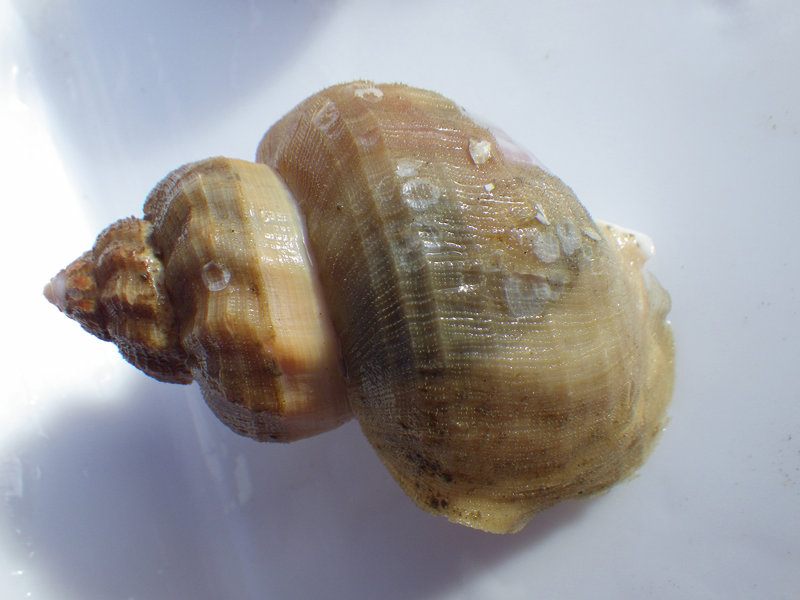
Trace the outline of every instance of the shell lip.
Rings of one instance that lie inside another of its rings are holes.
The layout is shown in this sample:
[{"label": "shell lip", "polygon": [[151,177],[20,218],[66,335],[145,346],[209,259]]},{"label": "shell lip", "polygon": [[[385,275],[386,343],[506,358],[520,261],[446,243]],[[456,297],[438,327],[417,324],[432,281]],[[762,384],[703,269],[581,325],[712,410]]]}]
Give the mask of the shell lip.
[{"label": "shell lip", "polygon": [[637,254],[642,263],[646,262],[654,256],[655,252],[655,244],[653,240],[649,235],[637,230],[600,219],[595,219],[596,224],[608,230],[620,247],[630,244],[634,245]]}]

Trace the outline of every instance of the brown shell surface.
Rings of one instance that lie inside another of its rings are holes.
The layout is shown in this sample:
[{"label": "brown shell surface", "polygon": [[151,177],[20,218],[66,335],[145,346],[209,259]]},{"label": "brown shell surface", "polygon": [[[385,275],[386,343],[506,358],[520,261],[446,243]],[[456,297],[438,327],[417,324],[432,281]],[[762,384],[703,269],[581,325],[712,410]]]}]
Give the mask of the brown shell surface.
[{"label": "brown shell surface", "polygon": [[295,204],[284,184],[269,167],[241,160],[214,158],[187,165],[171,173],[152,191],[144,207],[145,220],[154,224],[150,240],[164,266],[167,289],[178,326],[178,336],[188,358],[187,365],[201,389],[205,400],[219,418],[238,433],[263,441],[293,441],[331,429],[352,418],[343,388],[337,342],[320,295],[319,285],[305,248],[303,226]]},{"label": "brown shell surface", "polygon": [[207,403],[220,419],[238,433],[260,440],[291,441],[332,429],[353,417],[345,395],[337,342],[305,247],[302,220],[286,187],[267,165],[224,158],[213,158],[183,166],[169,174],[149,195],[142,220],[133,217],[117,221],[100,234],[93,248],[56,276],[44,291],[49,300],[99,338],[115,342],[126,359],[146,373],[165,382],[184,383],[197,380]]},{"label": "brown shell surface", "polygon": [[398,483],[421,508],[473,527],[495,532],[517,531],[537,512],[565,499],[599,492],[633,472],[644,460],[663,425],[672,385],[672,339],[666,316],[670,302],[655,280],[643,278],[641,253],[635,238],[596,225],[568,187],[537,165],[508,140],[467,117],[455,104],[435,93],[402,86],[357,82],[330,88],[306,100],[268,131],[258,149],[258,160],[275,167],[295,197],[307,226],[309,248],[341,347],[349,401],[368,439]]}]

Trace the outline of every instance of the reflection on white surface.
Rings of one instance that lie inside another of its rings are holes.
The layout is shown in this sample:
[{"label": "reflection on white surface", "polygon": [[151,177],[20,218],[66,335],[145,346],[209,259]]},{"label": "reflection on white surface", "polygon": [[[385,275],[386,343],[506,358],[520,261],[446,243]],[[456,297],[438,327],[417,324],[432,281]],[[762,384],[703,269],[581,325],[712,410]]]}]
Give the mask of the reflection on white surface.
[{"label": "reflection on white surface", "polygon": [[[146,382],[132,388],[133,397],[105,410],[76,411],[43,436],[18,447],[15,462],[6,470],[16,484],[5,493],[14,533],[4,532],[17,546],[13,568],[24,573],[18,578],[57,580],[60,592],[83,598],[118,597],[260,597],[268,588],[272,597],[327,597],[326,589],[335,584],[358,597],[392,583],[386,598],[421,597],[433,588],[441,592],[470,578],[462,569],[463,548],[479,540],[478,556],[481,570],[558,524],[577,518],[583,509],[577,504],[557,510],[521,537],[488,539],[482,534],[433,519],[413,507],[387,475],[354,424],[325,436],[287,446],[265,446],[234,436],[207,415],[195,392]],[[430,565],[432,551],[440,556]]]},{"label": "reflection on white surface", "polygon": [[[112,3],[95,0],[0,0],[0,162],[3,166],[3,343],[0,358],[0,597],[69,600],[103,598],[588,598],[793,598],[800,586],[797,556],[800,551],[800,418],[795,373],[800,344],[795,234],[800,217],[800,82],[800,14],[794,3],[706,0],[645,3],[617,0],[595,6],[537,2],[460,3],[411,1],[398,11],[383,3],[302,1],[277,5],[243,0],[220,8],[209,1]],[[97,231],[115,218],[139,212],[148,188],[178,164],[216,154],[250,158],[263,131],[302,98],[326,85],[362,76],[435,88],[506,129],[570,184],[595,216],[648,232],[658,248],[650,266],[672,295],[679,373],[669,428],[638,476],[596,499],[561,505],[538,516],[520,535],[492,536],[449,524],[416,510],[385,471],[354,423],[317,438],[285,446],[262,445],[237,437],[212,418],[195,387],[160,385],[132,371],[110,346],[88,336],[44,301],[41,287],[58,269],[90,246]]]}]

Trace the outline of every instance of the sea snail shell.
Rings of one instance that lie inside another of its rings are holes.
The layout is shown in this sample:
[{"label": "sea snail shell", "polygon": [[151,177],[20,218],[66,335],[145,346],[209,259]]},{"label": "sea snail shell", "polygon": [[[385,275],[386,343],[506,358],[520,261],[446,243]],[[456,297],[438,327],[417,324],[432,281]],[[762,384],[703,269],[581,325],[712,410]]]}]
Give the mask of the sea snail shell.
[{"label": "sea snail shell", "polygon": [[664,423],[673,380],[673,342],[668,322],[669,296],[642,268],[650,249],[646,237],[594,222],[569,188],[502,135],[474,121],[456,105],[438,94],[404,86],[355,82],[330,88],[305,100],[268,131],[259,145],[256,164],[219,157],[187,165],[169,174],[147,197],[143,219],[125,218],[101,232],[94,247],[61,272],[45,288],[47,298],[94,335],[115,342],[126,359],[157,380],[180,383],[198,382],[211,409],[236,432],[261,440],[291,441],[335,428],[356,414],[365,435],[398,483],[421,508],[459,523],[493,532],[519,531],[535,513],[564,499],[601,492],[641,465]]}]

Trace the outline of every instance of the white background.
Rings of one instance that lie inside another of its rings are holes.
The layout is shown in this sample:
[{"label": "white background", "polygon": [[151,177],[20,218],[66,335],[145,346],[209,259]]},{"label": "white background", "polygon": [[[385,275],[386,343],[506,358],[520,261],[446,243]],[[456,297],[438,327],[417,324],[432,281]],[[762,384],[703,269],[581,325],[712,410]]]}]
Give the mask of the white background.
[{"label": "white background", "polygon": [[[800,7],[795,0],[421,1],[388,2],[218,1],[0,0],[0,173],[2,177],[2,341],[0,351],[0,597],[48,599],[465,598],[797,598],[800,591],[800,342],[798,245],[800,226]],[[668,429],[638,476],[598,498],[561,505],[542,514],[517,536],[494,536],[450,524],[416,509],[384,470],[354,423],[313,440],[280,446],[262,445],[237,437],[213,419],[195,388],[157,384],[126,365],[111,346],[94,339],[44,301],[40,290],[49,277],[92,244],[96,233],[115,218],[140,213],[145,194],[170,168],[214,154],[251,158],[262,133],[297,102],[326,85],[363,77],[436,89],[503,128],[572,186],[593,215],[648,232],[658,247],[650,266],[672,295],[678,375]]]}]

